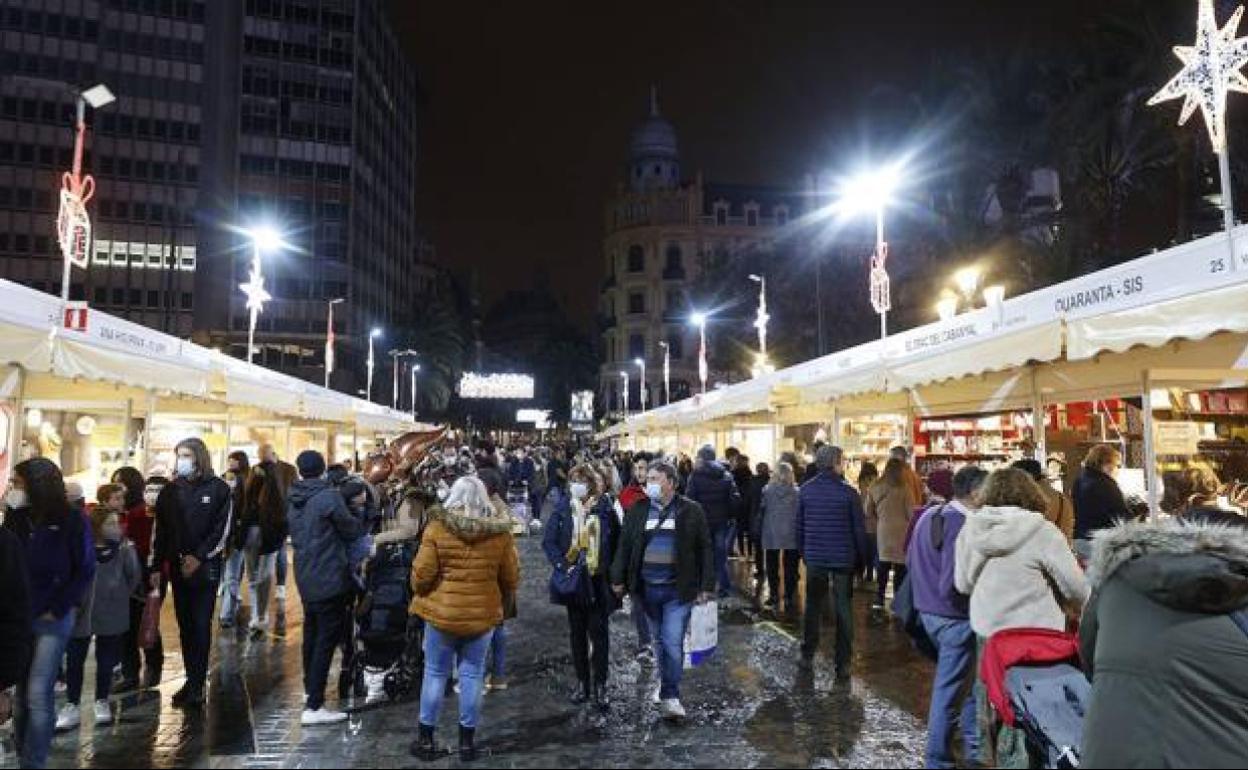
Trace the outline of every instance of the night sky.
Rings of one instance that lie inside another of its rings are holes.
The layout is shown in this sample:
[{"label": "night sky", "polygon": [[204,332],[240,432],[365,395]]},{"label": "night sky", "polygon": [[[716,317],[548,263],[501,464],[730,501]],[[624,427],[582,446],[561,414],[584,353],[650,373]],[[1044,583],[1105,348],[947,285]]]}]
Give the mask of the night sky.
[{"label": "night sky", "polygon": [[420,215],[444,263],[457,269],[477,267],[487,303],[511,287],[529,288],[544,267],[555,295],[589,331],[602,275],[603,207],[622,177],[630,132],[644,118],[650,83],[658,85],[662,113],[677,126],[685,177],[700,171],[714,181],[780,185],[799,184],[808,171],[842,169],[871,137],[868,97],[881,85],[907,85],[942,53],[980,53],[1037,40],[1083,35],[1100,12],[1122,5],[1116,0],[980,0],[775,3],[726,1],[598,3],[509,2],[487,3],[401,0],[394,9],[398,31],[418,69],[426,100],[420,127]]}]

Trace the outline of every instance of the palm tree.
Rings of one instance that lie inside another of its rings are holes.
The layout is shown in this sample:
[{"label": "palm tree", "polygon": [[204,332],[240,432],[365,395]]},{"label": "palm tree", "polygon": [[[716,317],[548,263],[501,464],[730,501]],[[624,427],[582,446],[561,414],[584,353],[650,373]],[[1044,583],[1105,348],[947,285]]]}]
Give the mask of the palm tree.
[{"label": "palm tree", "polygon": [[412,347],[418,352],[421,367],[418,391],[418,411],[440,414],[446,411],[466,363],[471,332],[466,322],[449,302],[439,296],[414,307],[413,331],[410,338]]}]

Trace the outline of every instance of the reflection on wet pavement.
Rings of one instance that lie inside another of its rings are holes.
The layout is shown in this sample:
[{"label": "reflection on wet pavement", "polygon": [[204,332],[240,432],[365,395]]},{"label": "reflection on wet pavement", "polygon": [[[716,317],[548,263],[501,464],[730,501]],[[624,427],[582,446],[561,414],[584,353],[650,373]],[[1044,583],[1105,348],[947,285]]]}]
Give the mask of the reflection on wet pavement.
[{"label": "reflection on wet pavement", "polygon": [[[911,650],[906,637],[883,618],[872,616],[866,595],[855,596],[856,634],[852,683],[834,683],[830,662],[831,626],[823,635],[825,646],[813,673],[801,674],[796,666],[798,626],[779,622],[745,598],[732,598],[721,614],[719,649],[713,661],[686,674],[681,693],[690,717],[680,725],[663,722],[648,698],[657,672],[636,662],[632,619],[620,612],[612,620],[611,710],[605,715],[566,702],[574,684],[563,609],[547,604],[547,569],[536,540],[520,542],[524,575],[519,617],[508,626],[509,690],[486,694],[478,740],[482,767],[916,767],[921,764],[931,667]],[[169,654],[161,690],[117,699],[120,717],[107,727],[92,726],[88,715],[79,731],[56,736],[50,767],[411,767],[417,764],[408,754],[419,711],[415,700],[360,708],[346,724],[302,729],[301,614],[292,590],[287,637],[253,640],[229,630],[215,638],[209,702],[202,714],[172,709],[168,699],[182,684],[173,608],[167,605],[163,628]],[[456,712],[453,695],[444,706],[438,742],[454,746]],[[329,705],[336,705],[337,669],[330,676]],[[16,766],[10,740],[0,767]],[[735,563],[742,586],[747,578],[744,561]],[[432,766],[459,765],[456,754]],[[86,701],[94,678],[89,670]]]}]

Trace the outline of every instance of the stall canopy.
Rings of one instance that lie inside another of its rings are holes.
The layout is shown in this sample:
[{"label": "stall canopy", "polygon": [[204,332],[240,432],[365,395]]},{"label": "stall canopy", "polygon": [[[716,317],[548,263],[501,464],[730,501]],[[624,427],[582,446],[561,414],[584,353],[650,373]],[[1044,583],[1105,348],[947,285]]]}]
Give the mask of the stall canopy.
[{"label": "stall canopy", "polygon": [[232,406],[254,407],[277,415],[356,425],[361,430],[398,434],[418,427],[407,413],[380,406],[230,357],[192,343],[101,312],[76,302],[64,307],[58,298],[0,279],[0,363],[19,365],[28,372],[75,380],[129,386],[164,394],[219,401]]}]

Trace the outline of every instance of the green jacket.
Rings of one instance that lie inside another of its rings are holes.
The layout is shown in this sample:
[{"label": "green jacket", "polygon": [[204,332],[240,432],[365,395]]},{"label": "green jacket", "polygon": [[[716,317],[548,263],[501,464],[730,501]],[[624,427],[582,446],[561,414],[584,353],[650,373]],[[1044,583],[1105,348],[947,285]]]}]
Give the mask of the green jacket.
[{"label": "green jacket", "polygon": [[1125,524],[1097,532],[1089,576],[1093,592],[1085,609],[1080,630],[1082,658],[1093,685],[1085,722],[1081,767],[1167,767],[1218,768],[1243,767],[1248,753],[1248,637],[1228,614],[1248,608],[1248,528],[1170,522]]},{"label": "green jacket", "polygon": [[[676,586],[680,600],[686,603],[695,601],[700,592],[714,592],[716,580],[712,556],[712,544],[705,514],[700,505],[678,494],[675,500],[675,512],[677,573]],[[632,505],[626,513],[620,543],[616,549],[610,572],[612,585],[624,585],[627,591],[637,597],[641,596],[645,528],[650,509],[649,498],[642,498]]]}]

